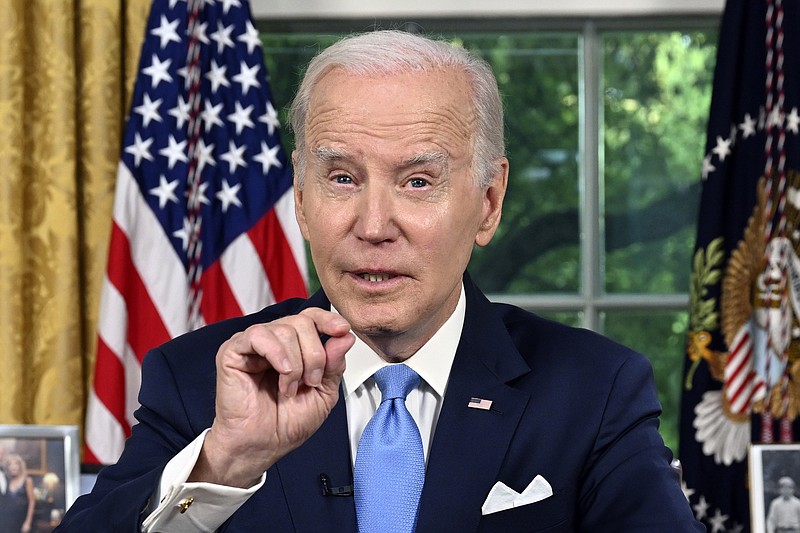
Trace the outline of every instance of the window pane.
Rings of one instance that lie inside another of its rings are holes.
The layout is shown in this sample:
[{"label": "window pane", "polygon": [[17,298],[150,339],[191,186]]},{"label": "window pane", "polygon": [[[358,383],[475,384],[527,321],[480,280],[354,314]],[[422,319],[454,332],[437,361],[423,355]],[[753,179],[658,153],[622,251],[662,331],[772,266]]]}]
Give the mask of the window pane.
[{"label": "window pane", "polygon": [[510,162],[510,177],[500,229],[488,248],[476,250],[469,269],[478,284],[487,292],[515,294],[541,292],[578,292],[580,279],[579,248],[579,169],[578,165],[579,117],[579,41],[577,33],[555,33],[484,32],[459,35],[457,40],[469,49],[478,51],[493,67],[504,103],[506,120],[507,150]]},{"label": "window pane", "polygon": [[603,166],[605,249],[604,266],[605,291],[612,292],[682,293],[687,291],[699,196],[701,169],[715,55],[716,35],[711,31],[689,32],[611,32],[603,36],[603,138],[604,160]]},{"label": "window pane", "polygon": [[680,408],[681,385],[686,334],[688,325],[688,312],[680,311],[615,311],[602,312],[601,319],[602,331],[609,337],[646,355],[653,366],[660,400],[663,408],[660,431],[666,443],[677,456],[678,450],[678,419]]}]

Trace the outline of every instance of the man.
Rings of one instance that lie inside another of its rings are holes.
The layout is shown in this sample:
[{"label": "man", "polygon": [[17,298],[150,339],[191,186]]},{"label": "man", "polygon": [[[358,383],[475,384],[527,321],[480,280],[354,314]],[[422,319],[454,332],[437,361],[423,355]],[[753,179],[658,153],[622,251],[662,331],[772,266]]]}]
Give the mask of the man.
[{"label": "man", "polygon": [[772,501],[769,507],[767,518],[767,533],[800,533],[800,500],[795,495],[795,484],[792,478],[787,476],[783,476],[778,481],[780,495]]},{"label": "man", "polygon": [[[81,498],[65,517],[62,530],[83,531],[172,531],[395,531],[446,532],[495,531],[701,531],[682,493],[657,429],[660,410],[649,365],[644,358],[595,334],[558,325],[511,306],[489,303],[464,272],[474,245],[486,246],[498,228],[509,168],[504,152],[502,109],[495,79],[486,63],[444,43],[391,31],[351,37],[325,50],[311,62],[291,110],[297,145],[294,154],[296,215],[324,289],[307,300],[293,300],[183,336],[151,352],[144,361],[138,423],[118,464],[103,470],[91,495]],[[400,441],[390,437],[374,447],[375,420],[392,410],[405,440],[409,411],[415,435],[408,441],[419,453],[413,468],[394,468],[408,459],[405,444],[379,466],[364,464],[371,451]],[[392,407],[384,410],[384,367],[420,378],[405,385],[406,401],[385,393]],[[402,518],[394,514],[396,499],[410,502]],[[376,468],[380,493],[373,499]]]}]

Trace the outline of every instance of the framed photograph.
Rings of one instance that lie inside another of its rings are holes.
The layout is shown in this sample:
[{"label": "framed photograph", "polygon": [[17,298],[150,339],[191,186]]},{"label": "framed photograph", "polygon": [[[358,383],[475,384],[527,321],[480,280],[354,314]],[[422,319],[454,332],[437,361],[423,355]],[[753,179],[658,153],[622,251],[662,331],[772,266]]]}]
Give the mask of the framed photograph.
[{"label": "framed photograph", "polygon": [[80,446],[78,426],[0,425],[0,531],[20,532],[26,522],[30,525],[30,533],[47,533],[60,523],[64,513],[80,494],[80,469],[79,458]]},{"label": "framed photograph", "polygon": [[752,533],[799,530],[800,526],[800,442],[790,444],[753,444],[750,448],[749,467]]}]

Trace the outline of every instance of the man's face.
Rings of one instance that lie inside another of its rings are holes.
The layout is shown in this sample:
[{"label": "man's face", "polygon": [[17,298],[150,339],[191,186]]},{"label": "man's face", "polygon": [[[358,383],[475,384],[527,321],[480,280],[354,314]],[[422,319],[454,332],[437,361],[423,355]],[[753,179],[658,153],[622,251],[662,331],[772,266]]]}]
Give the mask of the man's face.
[{"label": "man's face", "polygon": [[460,282],[474,244],[487,245],[497,228],[506,184],[507,160],[501,159],[501,168],[490,187],[483,189],[476,186],[472,168],[472,143],[476,122],[464,76],[458,72],[407,73],[362,78],[336,68],[322,78],[311,97],[306,126],[306,170],[303,189],[295,189],[297,216],[303,234],[310,242],[312,256],[320,281],[335,308],[346,318],[360,337],[392,359],[406,359],[428,340],[452,312],[459,298]]}]

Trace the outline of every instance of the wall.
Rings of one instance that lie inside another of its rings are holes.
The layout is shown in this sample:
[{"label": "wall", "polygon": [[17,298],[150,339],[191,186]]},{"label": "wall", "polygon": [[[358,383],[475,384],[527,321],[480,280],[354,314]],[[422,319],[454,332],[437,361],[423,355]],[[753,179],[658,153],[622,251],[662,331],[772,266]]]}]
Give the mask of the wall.
[{"label": "wall", "polygon": [[720,14],[725,0],[560,0],[556,2],[545,0],[383,0],[379,2],[369,2],[362,0],[249,0],[256,19],[305,18],[424,17],[535,16],[546,17],[585,16],[631,16],[699,14]]}]

